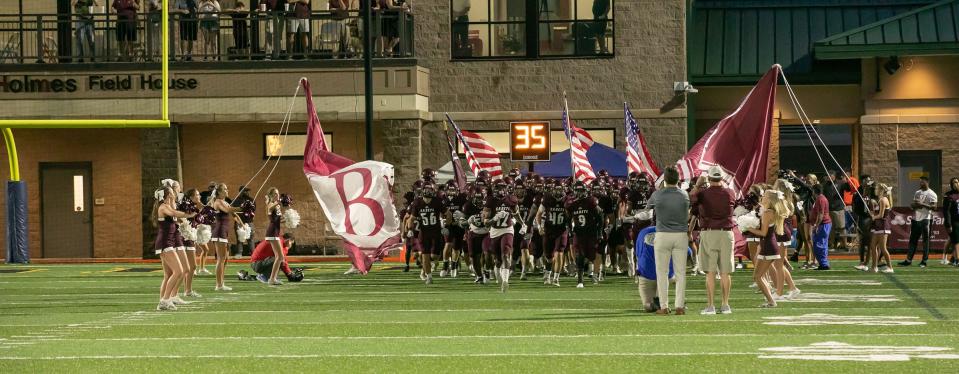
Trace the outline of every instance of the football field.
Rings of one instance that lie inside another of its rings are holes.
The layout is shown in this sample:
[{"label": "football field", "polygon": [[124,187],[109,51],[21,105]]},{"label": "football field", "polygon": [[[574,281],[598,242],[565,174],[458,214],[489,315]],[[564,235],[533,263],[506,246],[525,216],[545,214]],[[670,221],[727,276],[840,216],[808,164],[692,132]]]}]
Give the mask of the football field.
[{"label": "football field", "polygon": [[851,261],[837,261],[830,272],[796,270],[794,276],[804,294],[773,309],[759,309],[763,298],[748,287],[751,271],[735,272],[731,315],[700,316],[698,311],[705,306],[704,277],[689,277],[686,316],[659,316],[642,312],[637,289],[631,278],[611,276],[602,284],[577,290],[571,278],[562,278],[562,287],[544,286],[538,276],[526,281],[515,280],[505,295],[494,285],[474,285],[467,272],[456,279],[435,277],[433,286],[422,285],[415,272],[405,273],[393,264],[377,264],[368,276],[340,275],[350,266],[345,263],[306,264],[306,281],[276,287],[236,280],[235,272],[247,266],[230,264],[228,283],[234,290],[228,293],[214,292],[212,276],[197,277],[195,289],[205,297],[174,312],[154,312],[161,275],[156,264],[43,265],[0,266],[0,373],[128,372],[483,372],[765,372],[784,369],[789,372],[953,372],[959,363],[959,297],[956,293],[959,270],[936,263],[930,268],[897,268],[895,275],[856,272]]}]

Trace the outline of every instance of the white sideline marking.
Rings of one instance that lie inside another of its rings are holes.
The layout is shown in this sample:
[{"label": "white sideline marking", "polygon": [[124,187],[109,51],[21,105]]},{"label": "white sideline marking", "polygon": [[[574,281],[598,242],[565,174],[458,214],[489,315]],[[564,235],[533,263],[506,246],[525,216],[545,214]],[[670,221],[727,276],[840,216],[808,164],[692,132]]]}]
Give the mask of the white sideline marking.
[{"label": "white sideline marking", "polygon": [[87,356],[51,356],[29,357],[0,357],[0,360],[70,360],[93,359],[113,360],[134,359],[238,359],[285,358],[290,359],[313,358],[406,358],[410,357],[431,358],[460,357],[539,357],[543,356],[556,357],[609,356],[644,357],[696,356],[750,355],[756,355],[750,352],[663,352],[659,353],[641,352],[626,352],[620,353],[612,352],[579,353],[567,352],[539,352],[535,353],[474,353],[426,354],[412,353],[390,354],[301,354],[261,355],[254,354],[248,355],[109,355]]},{"label": "white sideline marking", "polygon": [[927,323],[919,320],[919,317],[909,316],[844,316],[829,314],[822,314],[816,313],[797,316],[785,316],[763,317],[768,321],[763,323],[767,325],[792,326],[809,326],[832,325],[879,326],[901,326],[924,325]]},{"label": "white sideline marking", "polygon": [[803,303],[815,303],[838,302],[897,302],[902,300],[893,295],[872,295],[850,294],[834,294],[812,293],[803,293],[795,297],[790,299],[779,301],[786,303],[792,302]]},{"label": "white sideline marking", "polygon": [[766,355],[760,354],[759,358],[823,361],[908,361],[912,358],[959,359],[959,355],[945,352],[954,350],[952,348],[923,346],[859,346],[838,342],[824,342],[811,344],[807,346],[762,348],[759,351],[773,353]]},{"label": "white sideline marking", "polygon": [[[200,337],[196,336],[184,337],[86,338],[48,338],[35,340],[47,342],[56,341],[85,342],[89,341],[100,342],[108,341],[113,342],[133,341],[137,342],[160,341],[220,341],[243,340],[445,340],[468,339],[513,339],[546,338],[623,338],[649,337],[658,338],[681,337],[716,337],[720,338],[733,337],[779,337],[788,335],[786,334],[698,334],[642,334],[558,335],[547,334],[541,335],[486,335],[432,336],[284,336],[240,336],[218,337]],[[804,336],[833,337],[865,336],[869,337],[880,336],[953,336],[953,334],[893,333],[853,333],[849,334],[804,334]]]},{"label": "white sideline marking", "polygon": [[876,280],[848,279],[831,279],[809,278],[801,278],[793,280],[796,285],[841,285],[864,286],[878,286],[882,284],[880,281]]}]

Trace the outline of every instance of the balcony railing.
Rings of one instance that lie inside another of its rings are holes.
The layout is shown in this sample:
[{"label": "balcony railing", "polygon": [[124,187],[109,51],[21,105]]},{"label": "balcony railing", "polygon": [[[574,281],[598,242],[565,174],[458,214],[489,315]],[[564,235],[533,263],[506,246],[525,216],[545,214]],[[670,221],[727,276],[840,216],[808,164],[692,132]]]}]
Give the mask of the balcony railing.
[{"label": "balcony railing", "polygon": [[[313,11],[307,21],[308,31],[290,34],[292,18],[272,12],[237,12],[203,13],[188,19],[180,14],[170,14],[170,61],[280,60],[285,59],[362,59],[362,19],[358,10],[334,14],[330,11]],[[67,14],[0,14],[0,64],[120,62],[154,62],[160,59],[161,13],[141,13],[132,21],[117,20],[117,14],[99,12],[86,17]],[[374,58],[413,57],[413,15],[405,11],[374,11],[370,34],[374,37]],[[128,42],[121,41],[123,36],[136,39]]]}]

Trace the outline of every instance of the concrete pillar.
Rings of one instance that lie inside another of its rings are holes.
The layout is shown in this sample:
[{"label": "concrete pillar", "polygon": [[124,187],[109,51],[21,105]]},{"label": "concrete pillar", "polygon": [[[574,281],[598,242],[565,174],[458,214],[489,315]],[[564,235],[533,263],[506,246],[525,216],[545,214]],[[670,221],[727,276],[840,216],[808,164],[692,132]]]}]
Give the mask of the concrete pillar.
[{"label": "concrete pillar", "polygon": [[153,247],[156,233],[156,229],[153,223],[156,218],[151,215],[154,201],[154,191],[159,188],[159,183],[162,179],[171,178],[182,181],[180,159],[179,125],[173,125],[169,129],[143,129],[140,133],[141,161],[141,191],[143,226],[143,258],[156,258]]}]

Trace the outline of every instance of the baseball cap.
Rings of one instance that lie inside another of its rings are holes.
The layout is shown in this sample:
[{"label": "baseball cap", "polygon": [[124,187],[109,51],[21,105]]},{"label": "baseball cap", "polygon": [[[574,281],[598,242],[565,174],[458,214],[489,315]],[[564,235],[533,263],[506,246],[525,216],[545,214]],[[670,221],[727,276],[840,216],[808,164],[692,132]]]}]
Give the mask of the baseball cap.
[{"label": "baseball cap", "polygon": [[714,165],[715,166],[711,166],[707,171],[707,174],[708,178],[716,180],[719,179],[723,179],[724,175],[724,173],[722,169],[718,166]]}]

